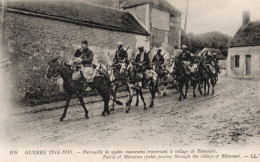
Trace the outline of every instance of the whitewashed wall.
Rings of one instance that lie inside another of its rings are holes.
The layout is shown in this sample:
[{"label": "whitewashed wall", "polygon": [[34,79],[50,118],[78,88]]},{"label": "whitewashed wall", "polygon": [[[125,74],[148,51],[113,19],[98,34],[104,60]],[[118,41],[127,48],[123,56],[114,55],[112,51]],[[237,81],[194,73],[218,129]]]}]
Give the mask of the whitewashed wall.
[{"label": "whitewashed wall", "polygon": [[[228,76],[239,77],[260,77],[260,46],[249,46],[247,47],[239,47],[229,48],[228,51],[228,55],[226,64],[227,74]],[[239,66],[240,67],[231,69],[231,57],[236,55],[240,55]],[[251,75],[247,76],[246,73],[246,55],[251,55]]]}]

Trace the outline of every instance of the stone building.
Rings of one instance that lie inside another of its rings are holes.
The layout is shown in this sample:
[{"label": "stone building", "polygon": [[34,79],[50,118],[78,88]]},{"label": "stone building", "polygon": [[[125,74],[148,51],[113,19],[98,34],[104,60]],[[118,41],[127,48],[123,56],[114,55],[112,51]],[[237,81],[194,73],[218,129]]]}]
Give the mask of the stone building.
[{"label": "stone building", "polygon": [[227,65],[227,75],[233,77],[260,77],[260,21],[251,22],[250,19],[250,14],[248,11],[244,11],[243,16],[243,23],[237,33],[236,33],[228,44],[229,48],[228,50]]},{"label": "stone building", "polygon": [[120,0],[120,7],[129,12],[136,17],[136,18],[149,33],[150,35],[151,43],[153,43],[155,47],[162,48],[164,53],[169,57],[169,54],[172,55],[174,51],[174,45],[180,48],[181,44],[181,12],[179,11],[170,4],[169,4],[167,0]]}]

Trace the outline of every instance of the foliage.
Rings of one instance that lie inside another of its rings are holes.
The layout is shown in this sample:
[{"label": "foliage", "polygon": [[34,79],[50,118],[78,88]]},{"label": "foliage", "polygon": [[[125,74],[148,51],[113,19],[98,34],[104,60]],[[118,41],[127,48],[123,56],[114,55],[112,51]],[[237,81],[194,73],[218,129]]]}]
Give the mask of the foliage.
[{"label": "foliage", "polygon": [[220,50],[224,56],[227,56],[228,47],[227,46],[228,43],[231,38],[230,36],[223,34],[219,32],[208,32],[203,34],[195,35],[192,33],[185,34],[183,30],[182,33],[182,44],[185,44],[188,48],[189,51],[196,54],[196,53],[200,52],[203,48],[207,47],[208,48],[216,48],[220,49]]}]

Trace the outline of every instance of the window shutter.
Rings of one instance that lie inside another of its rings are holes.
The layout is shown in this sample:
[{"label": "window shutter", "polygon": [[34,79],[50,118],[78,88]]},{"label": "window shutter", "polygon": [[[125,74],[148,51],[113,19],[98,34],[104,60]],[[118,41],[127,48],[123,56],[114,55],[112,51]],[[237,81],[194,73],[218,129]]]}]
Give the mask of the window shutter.
[{"label": "window shutter", "polygon": [[231,62],[230,66],[231,64],[231,69],[235,68],[234,67],[235,61],[234,56],[231,56]]}]

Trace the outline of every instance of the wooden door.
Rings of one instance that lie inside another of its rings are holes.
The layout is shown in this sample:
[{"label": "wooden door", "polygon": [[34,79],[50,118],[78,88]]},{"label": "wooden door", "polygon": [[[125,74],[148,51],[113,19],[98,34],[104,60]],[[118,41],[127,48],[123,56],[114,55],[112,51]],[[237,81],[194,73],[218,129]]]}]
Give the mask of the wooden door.
[{"label": "wooden door", "polygon": [[251,55],[246,55],[246,75],[250,75],[251,73]]}]

